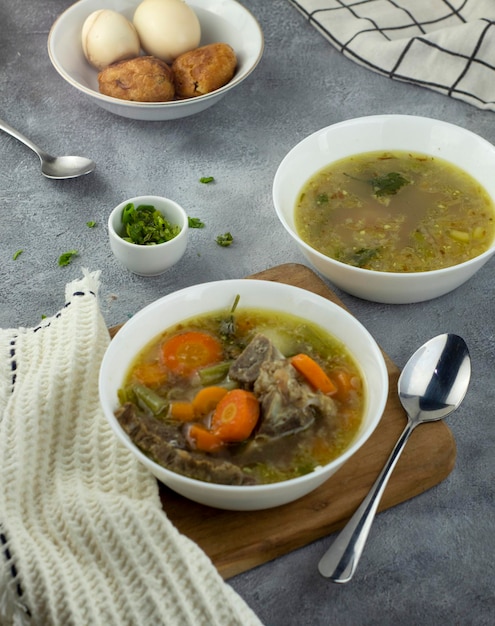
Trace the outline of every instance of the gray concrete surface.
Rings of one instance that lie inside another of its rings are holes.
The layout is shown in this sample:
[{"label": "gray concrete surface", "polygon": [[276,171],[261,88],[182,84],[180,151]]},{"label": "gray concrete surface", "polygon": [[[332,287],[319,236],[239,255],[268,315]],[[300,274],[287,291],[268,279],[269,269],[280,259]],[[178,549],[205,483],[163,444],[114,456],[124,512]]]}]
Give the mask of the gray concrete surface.
[{"label": "gray concrete surface", "polygon": [[[54,154],[84,153],[97,161],[97,172],[82,179],[56,182],[41,177],[36,155],[6,135],[0,133],[0,324],[4,327],[31,326],[61,308],[66,282],[80,276],[82,267],[102,271],[101,306],[109,326],[123,321],[149,302],[174,290],[203,281],[242,277],[282,263],[304,261],[277,220],[271,201],[271,181],[281,159],[294,144],[318,128],[349,118],[376,113],[404,113],[434,117],[466,127],[495,143],[495,115],[425,89],[392,81],[356,65],[333,49],[286,0],[242,0],[260,22],[266,41],[265,54],[256,72],[218,105],[194,117],[171,122],[137,122],[107,113],[67,85],[51,67],[46,48],[48,32],[57,16],[71,3],[67,0],[23,1],[0,0],[0,116]],[[495,623],[495,574],[493,366],[495,352],[493,298],[495,260],[490,262],[468,283],[449,295],[429,302],[400,306],[373,304],[336,292],[400,368],[419,345],[437,333],[450,331],[465,337],[473,358],[473,380],[462,408],[448,420],[458,445],[457,466],[445,481],[427,493],[378,515],[356,578],[348,585],[336,586],[320,577],[315,565],[331,539],[322,539],[229,581],[268,626],[452,625],[487,625]],[[168,273],[156,278],[140,278],[124,270],[112,256],[107,242],[106,219],[111,209],[124,198],[146,193],[170,196],[207,224],[203,230],[192,231],[188,251],[180,263]],[[80,253],[68,267],[58,267],[58,255],[75,247]],[[225,249],[214,244],[216,235],[231,230],[236,242]],[[203,185],[198,182],[201,176],[215,176],[215,184]],[[25,250],[16,261],[11,258],[17,249]],[[94,229],[85,224],[90,220],[97,221]]]}]

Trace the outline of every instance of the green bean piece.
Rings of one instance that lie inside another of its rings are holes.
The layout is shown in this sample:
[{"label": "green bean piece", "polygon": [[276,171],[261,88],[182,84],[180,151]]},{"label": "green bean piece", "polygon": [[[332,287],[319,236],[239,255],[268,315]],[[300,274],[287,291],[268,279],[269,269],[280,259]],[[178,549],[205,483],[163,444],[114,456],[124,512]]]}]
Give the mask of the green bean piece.
[{"label": "green bean piece", "polygon": [[138,403],[148,408],[154,415],[158,415],[166,409],[168,408],[168,401],[154,391],[143,385],[135,384],[132,389],[137,399]]},{"label": "green bean piece", "polygon": [[224,380],[227,376],[231,363],[230,361],[225,361],[214,365],[203,368],[198,371],[198,374],[202,385],[206,386],[218,383]]},{"label": "green bean piece", "polygon": [[118,389],[118,396],[119,402],[122,406],[123,405],[128,402],[135,402],[135,396],[130,387],[124,387]]}]

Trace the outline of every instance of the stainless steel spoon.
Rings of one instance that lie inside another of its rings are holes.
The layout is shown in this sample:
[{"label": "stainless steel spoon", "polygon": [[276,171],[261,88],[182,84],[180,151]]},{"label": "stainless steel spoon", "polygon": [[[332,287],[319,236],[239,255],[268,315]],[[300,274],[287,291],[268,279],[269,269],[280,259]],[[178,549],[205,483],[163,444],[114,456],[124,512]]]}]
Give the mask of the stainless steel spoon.
[{"label": "stainless steel spoon", "polygon": [[63,156],[55,157],[50,155],[41,149],[25,136],[0,119],[0,129],[23,143],[32,150],[39,156],[41,163],[41,170],[43,175],[48,178],[55,179],[64,179],[78,177],[92,172],[95,168],[95,163],[91,160],[85,157],[75,156]]},{"label": "stainless steel spoon", "polygon": [[320,561],[318,567],[320,573],[334,582],[343,583],[350,581],[356,569],[380,501],[390,476],[409,437],[416,426],[423,423],[440,420],[458,408],[466,393],[471,375],[471,362],[467,346],[462,338],[453,334],[442,334],[431,339],[415,352],[405,366],[399,378],[398,385],[399,398],[408,416],[407,424],[384,467],[367,496]]}]

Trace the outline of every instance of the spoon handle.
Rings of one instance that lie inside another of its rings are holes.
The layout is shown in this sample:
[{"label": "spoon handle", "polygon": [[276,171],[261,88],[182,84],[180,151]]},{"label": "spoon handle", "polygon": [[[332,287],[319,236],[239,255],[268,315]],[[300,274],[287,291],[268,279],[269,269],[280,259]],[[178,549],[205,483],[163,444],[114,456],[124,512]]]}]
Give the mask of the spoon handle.
[{"label": "spoon handle", "polygon": [[337,583],[345,583],[350,581],[357,567],[360,558],[380,501],[392,472],[401,454],[410,435],[417,424],[409,420],[385,465],[365,499],[321,559],[318,565],[319,573]]},{"label": "spoon handle", "polygon": [[49,156],[29,139],[21,133],[12,127],[6,122],[0,119],[0,129],[13,137],[21,142],[35,152],[41,159],[46,156]]}]

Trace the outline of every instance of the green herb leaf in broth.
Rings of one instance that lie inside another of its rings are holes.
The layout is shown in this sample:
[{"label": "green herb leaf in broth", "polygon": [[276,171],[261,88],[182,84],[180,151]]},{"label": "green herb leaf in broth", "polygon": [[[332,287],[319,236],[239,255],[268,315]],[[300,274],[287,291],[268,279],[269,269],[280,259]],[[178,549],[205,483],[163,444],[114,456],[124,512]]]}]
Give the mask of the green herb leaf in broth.
[{"label": "green herb leaf in broth", "polygon": [[335,255],[335,257],[338,261],[361,268],[366,267],[373,258],[376,257],[379,252],[379,248],[362,248],[356,251],[342,251]]},{"label": "green herb leaf in broth", "polygon": [[374,194],[378,197],[389,195],[394,195],[404,186],[411,182],[397,172],[390,172],[382,176],[376,176],[369,181],[372,185]]},{"label": "green herb leaf in broth", "polygon": [[365,183],[371,184],[373,190],[373,194],[378,197],[381,197],[389,195],[394,195],[404,186],[411,182],[397,172],[390,172],[380,176],[376,176],[370,179],[363,179],[344,173],[344,175],[353,180]]}]

